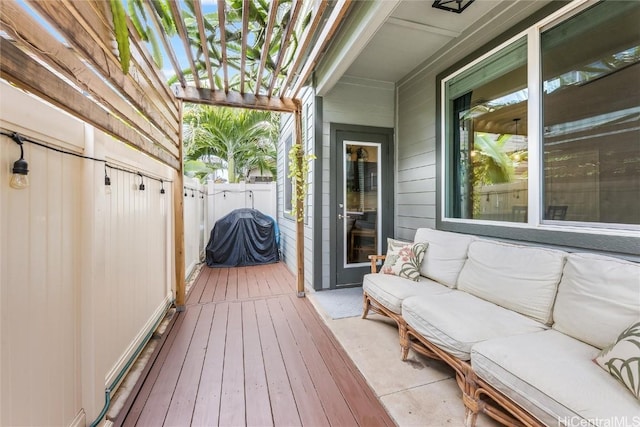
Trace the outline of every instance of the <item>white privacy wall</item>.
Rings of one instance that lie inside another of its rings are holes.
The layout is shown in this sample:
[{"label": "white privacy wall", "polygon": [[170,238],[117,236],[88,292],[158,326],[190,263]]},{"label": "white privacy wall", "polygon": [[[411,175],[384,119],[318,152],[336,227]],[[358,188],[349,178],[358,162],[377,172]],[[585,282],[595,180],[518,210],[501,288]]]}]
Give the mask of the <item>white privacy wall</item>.
[{"label": "white privacy wall", "polygon": [[[27,425],[50,426],[86,425],[92,422],[103,408],[105,387],[111,384],[133,352],[173,299],[174,275],[173,215],[172,182],[165,182],[166,195],[160,194],[160,182],[144,178],[145,191],[139,191],[140,176],[107,168],[111,181],[111,195],[105,192],[103,163],[59,153],[28,143],[24,144],[31,186],[23,191],[8,187],[12,163],[19,158],[19,147],[9,138],[1,136],[0,144],[0,426]],[[3,131],[17,131],[27,137],[71,152],[106,160],[111,165],[171,181],[175,179],[174,171],[66,114],[0,81],[0,126]]]}]

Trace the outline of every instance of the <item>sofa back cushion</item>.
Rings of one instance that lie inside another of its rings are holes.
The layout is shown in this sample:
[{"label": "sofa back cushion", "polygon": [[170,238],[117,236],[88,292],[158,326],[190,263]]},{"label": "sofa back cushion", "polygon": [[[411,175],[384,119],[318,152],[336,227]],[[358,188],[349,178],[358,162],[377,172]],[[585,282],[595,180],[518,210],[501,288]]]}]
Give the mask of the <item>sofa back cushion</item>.
[{"label": "sofa back cushion", "polygon": [[542,248],[519,246],[492,241],[478,240],[469,245],[468,258],[458,278],[457,288],[508,309],[518,312],[548,325],[552,324],[552,308],[563,269],[566,253],[561,251]]},{"label": "sofa back cushion", "polygon": [[559,287],[554,309],[554,329],[601,349],[609,345],[615,341],[619,333],[640,318],[640,264],[630,262],[615,258],[592,254],[575,253],[569,255]]},{"label": "sofa back cushion", "polygon": [[424,228],[419,228],[416,232],[414,242],[428,242],[427,250],[423,259],[420,269],[420,274],[426,277],[452,288],[454,288],[456,284],[458,276],[467,257],[467,252],[469,245],[476,238],[472,236]]}]

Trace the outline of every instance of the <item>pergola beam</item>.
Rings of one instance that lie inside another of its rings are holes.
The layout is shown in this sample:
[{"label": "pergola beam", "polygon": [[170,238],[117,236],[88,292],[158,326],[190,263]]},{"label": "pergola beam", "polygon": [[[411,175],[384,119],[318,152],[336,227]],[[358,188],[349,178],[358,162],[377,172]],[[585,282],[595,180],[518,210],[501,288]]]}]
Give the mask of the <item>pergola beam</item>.
[{"label": "pergola beam", "polygon": [[272,0],[270,7],[268,18],[268,22],[265,34],[265,38],[260,63],[256,77],[256,83],[255,94],[258,95],[261,87],[262,74],[264,70],[266,62],[269,52],[269,47],[273,33],[273,29],[277,12],[279,0]]},{"label": "pergola beam", "polygon": [[328,5],[328,0],[319,0],[317,3],[313,11],[313,16],[312,20],[302,35],[302,40],[299,44],[294,58],[287,74],[285,82],[278,92],[281,96],[285,94],[291,83],[295,74],[301,63],[312,39],[322,19],[324,12]]},{"label": "pergola beam", "polygon": [[220,43],[222,62],[224,85],[224,91],[227,92],[229,91],[229,86],[228,71],[227,58],[226,35],[225,12],[225,0],[218,0],[217,4],[218,6],[218,15],[219,25],[220,39]]},{"label": "pergola beam", "polygon": [[242,29],[241,52],[241,59],[240,82],[240,92],[243,93],[245,92],[245,73],[246,59],[247,41],[248,43],[249,12],[250,0],[243,0],[242,21]]},{"label": "pergola beam", "polygon": [[159,20],[151,0],[147,0],[143,3],[148,14],[151,15],[151,20],[157,33],[168,56],[178,79],[183,86],[187,86],[187,83],[174,51],[169,40],[166,32]]},{"label": "pergola beam", "polygon": [[302,8],[303,0],[296,0],[293,6],[293,10],[290,15],[290,19],[282,36],[281,42],[275,69],[274,69],[270,85],[268,89],[267,96],[271,97],[278,78],[285,55],[291,39],[291,35],[295,26],[295,24]]},{"label": "pergola beam", "polygon": [[193,0],[194,2],[195,15],[198,28],[201,46],[203,51],[203,55],[205,62],[206,69],[210,87],[213,90],[215,86],[211,64],[208,52],[208,42],[206,36],[204,24],[204,19],[202,13],[202,8],[200,0]]},{"label": "pergola beam", "polygon": [[0,48],[2,52],[0,56],[0,77],[12,83],[21,88],[33,93],[67,112],[86,121],[106,133],[122,141],[139,149],[145,153],[167,165],[179,170],[180,166],[178,158],[167,151],[162,147],[145,138],[131,127],[119,120],[114,120],[113,116],[107,113],[94,102],[79,91],[69,89],[68,84],[59,77],[41,65],[4,38],[0,37]]},{"label": "pergola beam", "polygon": [[262,95],[257,95],[250,93],[243,94],[233,91],[226,92],[212,90],[205,88],[197,88],[190,86],[183,88],[178,85],[173,85],[172,88],[176,97],[186,102],[232,107],[254,109],[270,111],[292,113],[296,111],[296,105],[295,100],[288,98],[273,98]]},{"label": "pergola beam", "polygon": [[176,0],[170,0],[169,2],[171,10],[174,20],[176,24],[176,29],[181,39],[191,70],[194,81],[196,86],[200,86],[200,81],[197,68],[195,63],[193,57],[185,24],[180,12],[178,5]]},{"label": "pergola beam", "polygon": [[309,56],[301,73],[290,91],[289,96],[296,97],[320,59],[323,52],[331,39],[338,29],[348,10],[351,4],[352,0],[338,0],[321,33],[316,41],[315,45]]}]

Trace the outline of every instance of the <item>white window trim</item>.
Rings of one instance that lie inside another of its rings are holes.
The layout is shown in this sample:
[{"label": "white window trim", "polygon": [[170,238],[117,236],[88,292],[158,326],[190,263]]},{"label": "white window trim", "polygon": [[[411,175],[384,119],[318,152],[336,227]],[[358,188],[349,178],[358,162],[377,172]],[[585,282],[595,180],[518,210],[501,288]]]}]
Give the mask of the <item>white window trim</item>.
[{"label": "white window trim", "polygon": [[[440,107],[441,115],[440,119],[441,141],[440,159],[442,167],[440,174],[440,217],[442,222],[495,226],[516,229],[535,229],[561,232],[599,235],[640,237],[640,225],[626,224],[596,223],[565,221],[542,221],[541,215],[542,197],[541,181],[542,177],[542,168],[541,153],[543,148],[539,143],[541,139],[542,119],[541,59],[541,49],[540,38],[543,31],[564,22],[583,10],[597,3],[599,0],[577,0],[551,14],[450,74],[441,80],[440,95]],[[538,166],[529,168],[528,185],[528,223],[455,218],[446,217],[447,195],[447,177],[446,160],[449,148],[447,142],[448,129],[446,128],[447,112],[446,86],[448,81],[515,42],[526,36],[527,49],[528,101],[528,151],[529,164]]]}]

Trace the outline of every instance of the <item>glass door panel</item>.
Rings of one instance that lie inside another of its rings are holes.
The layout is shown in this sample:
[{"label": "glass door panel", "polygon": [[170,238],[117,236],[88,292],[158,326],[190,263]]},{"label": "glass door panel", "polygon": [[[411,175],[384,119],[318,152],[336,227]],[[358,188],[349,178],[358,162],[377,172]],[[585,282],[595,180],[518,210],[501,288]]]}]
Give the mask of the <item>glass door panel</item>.
[{"label": "glass door panel", "polygon": [[360,267],[364,263],[369,263],[368,256],[380,253],[380,229],[381,219],[379,214],[381,205],[380,178],[380,143],[343,141],[344,157],[343,172],[343,193],[344,197],[340,205],[343,210],[344,260],[344,267],[356,266]]}]

